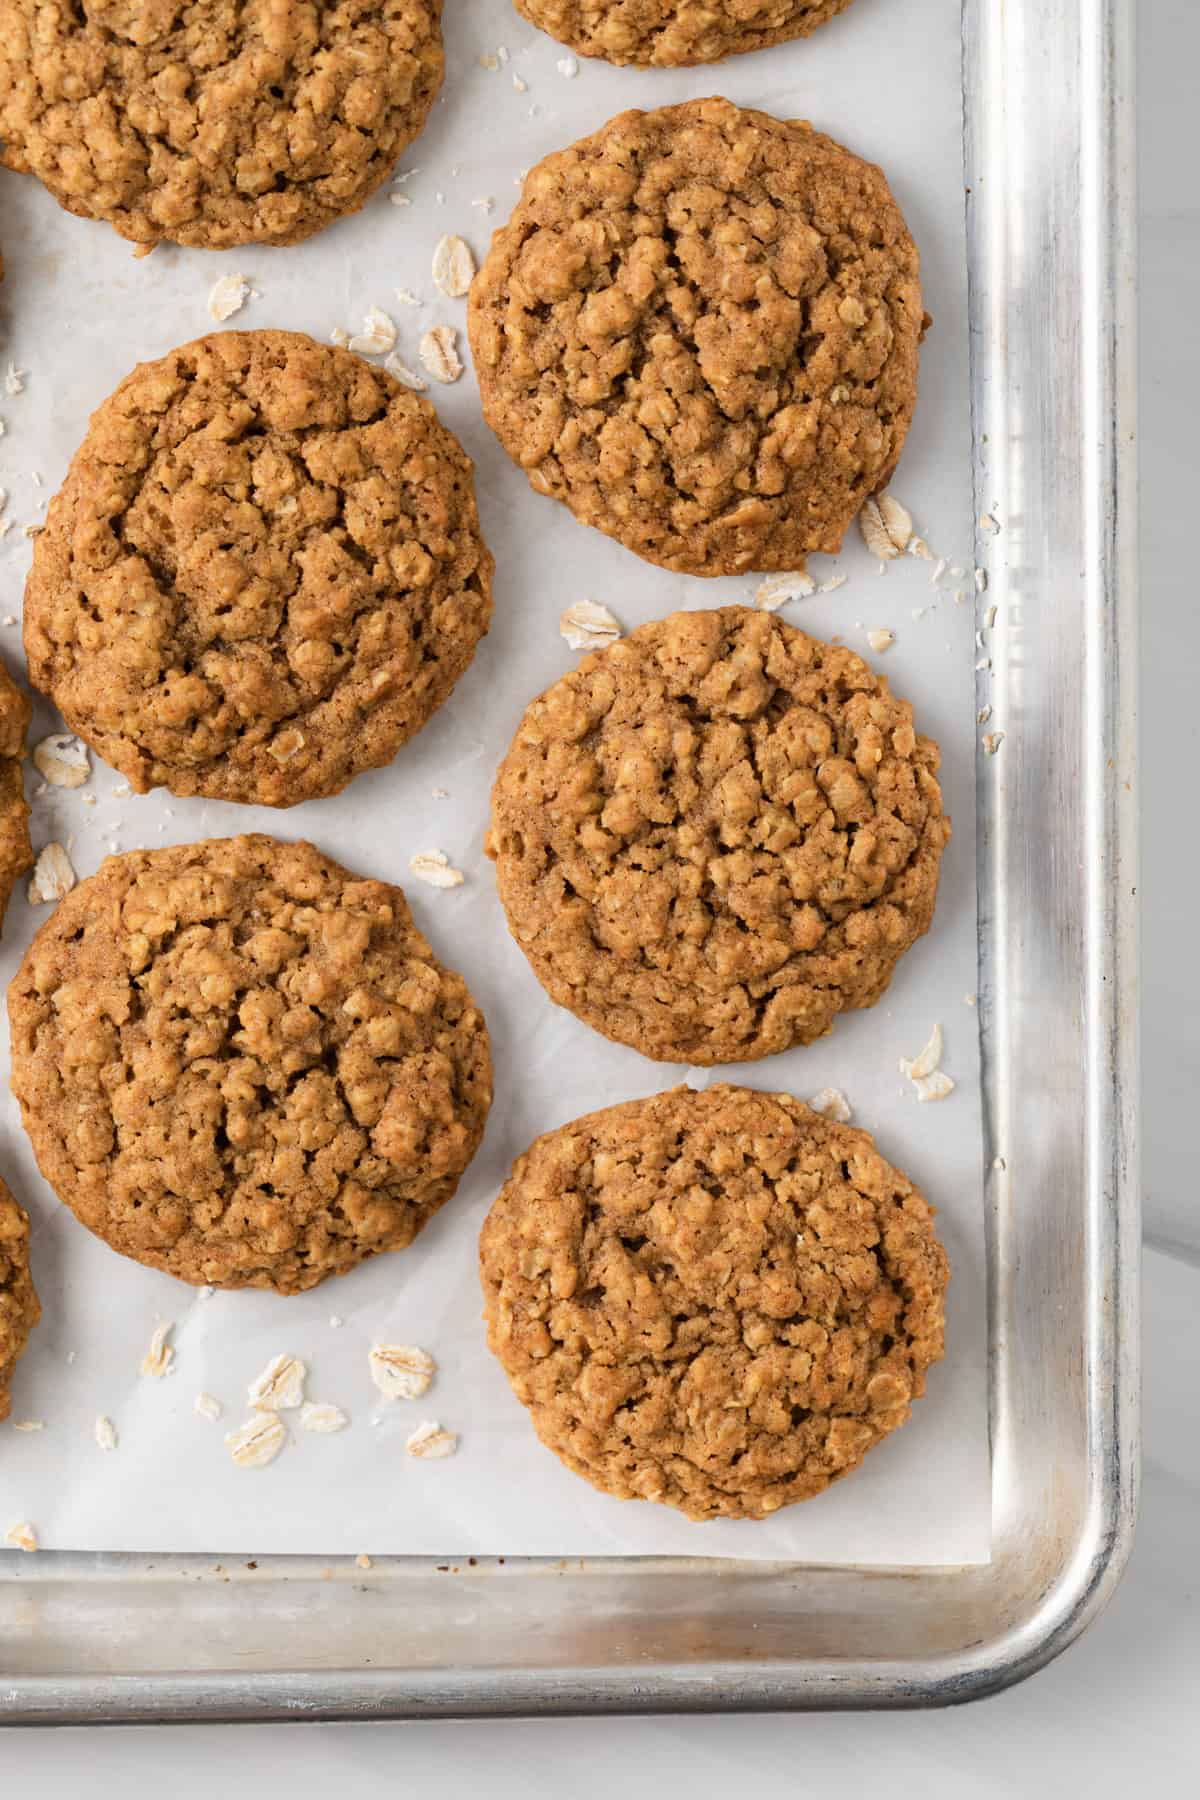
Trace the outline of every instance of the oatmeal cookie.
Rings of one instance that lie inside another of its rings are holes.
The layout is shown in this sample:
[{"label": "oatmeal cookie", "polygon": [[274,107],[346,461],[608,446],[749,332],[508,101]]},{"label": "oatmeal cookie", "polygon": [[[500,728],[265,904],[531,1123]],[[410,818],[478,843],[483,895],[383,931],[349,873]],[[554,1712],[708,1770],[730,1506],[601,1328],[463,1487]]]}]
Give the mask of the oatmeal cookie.
[{"label": "oatmeal cookie", "polygon": [[65,210],[111,223],[123,237],[148,247],[163,239],[202,248],[295,243],[363,206],[422,127],[443,77],[439,0],[339,0],[324,6],[301,0],[147,0],[87,0],[69,7],[56,0],[0,0],[0,158],[11,168],[37,175]]},{"label": "oatmeal cookie", "polygon": [[42,1173],[82,1222],[120,1253],[192,1283],[298,1292],[349,1269],[376,1252],[404,1249],[454,1192],[481,1139],[491,1098],[491,1065],[485,1024],[461,976],[442,967],[416,928],[400,888],[354,875],[308,844],[254,835],[113,856],[63,899],[35,938],[9,991],[14,1088]]},{"label": "oatmeal cookie", "polygon": [[32,710],[29,699],[13,681],[4,664],[0,660],[0,924],[18,877],[32,866],[33,860],[28,823],[30,809],[25,799],[22,768],[26,736]]},{"label": "oatmeal cookie", "polygon": [[583,55],[600,58],[617,65],[677,67],[714,62],[734,54],[758,50],[807,35],[847,8],[851,0],[514,0],[518,11],[531,23]]},{"label": "oatmeal cookie", "polygon": [[841,1011],[873,1005],[886,990],[898,959],[931,924],[942,851],[951,834],[936,778],[938,747],[913,729],[912,709],[853,651],[817,640],[768,613],[734,607],[675,613],[588,657],[529,705],[495,781],[488,845],[511,932],[551,998],[606,1035],[659,1060],[709,1064],[755,1059],[823,1036]]},{"label": "oatmeal cookie", "polygon": [[859,1465],[868,1450],[907,1419],[930,1366],[942,1357],[947,1260],[932,1224],[933,1210],[905,1176],[885,1162],[868,1134],[824,1119],[793,1098],[721,1084],[702,1093],[683,1088],[599,1111],[540,1137],[516,1163],[482,1230],[480,1256],[489,1342],[541,1438],[573,1471],[617,1498],[644,1498],[675,1506],[693,1518],[760,1518],[817,1494]]},{"label": "oatmeal cookie", "polygon": [[447,698],[489,626],[493,561],[480,535],[470,460],[427,401],[352,354],[287,331],[235,331],[210,335],[136,369],[97,411],[37,541],[26,596],[25,641],[32,682],[51,695],[71,727],[141,792],[163,784],[176,794],[284,806],[340,791],[358,772],[385,764]]},{"label": "oatmeal cookie", "polygon": [[29,1334],[39,1321],[41,1310],[29,1269],[29,1222],[27,1214],[19,1207],[4,1181],[0,1178],[0,1422],[7,1418],[10,1410],[9,1390],[16,1363],[25,1347]]},{"label": "oatmeal cookie", "polygon": [[918,254],[881,172],[810,127],[708,98],[647,113],[627,112],[531,171],[509,224],[498,232],[470,295],[470,333],[485,417],[534,487],[654,564],[703,576],[801,568],[807,551],[835,552],[864,499],[888,484],[912,418],[923,326]]}]

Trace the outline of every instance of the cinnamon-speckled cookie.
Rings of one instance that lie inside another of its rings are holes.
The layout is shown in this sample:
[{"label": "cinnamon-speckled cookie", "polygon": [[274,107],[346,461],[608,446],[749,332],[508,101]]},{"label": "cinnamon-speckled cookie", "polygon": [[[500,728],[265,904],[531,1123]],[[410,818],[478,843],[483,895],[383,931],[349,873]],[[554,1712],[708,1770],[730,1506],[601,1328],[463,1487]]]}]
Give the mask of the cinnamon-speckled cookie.
[{"label": "cinnamon-speckled cookie", "polygon": [[488,845],[511,932],[551,997],[602,1033],[659,1060],[712,1064],[758,1058],[823,1036],[841,1011],[873,1005],[885,992],[899,958],[932,923],[941,854],[950,834],[937,780],[938,746],[914,730],[912,709],[853,651],[811,637],[770,614],[735,607],[670,615],[591,655],[529,705],[496,778]]},{"label": "cinnamon-speckled cookie", "polygon": [[879,1440],[906,1421],[930,1366],[942,1357],[947,1264],[926,1200],[877,1151],[868,1133],[831,1122],[790,1097],[721,1085],[700,1093],[682,1088],[594,1113],[540,1137],[516,1163],[482,1230],[481,1269],[489,1342],[543,1442],[575,1472],[617,1498],[641,1497],[675,1506],[693,1518],[760,1518],[820,1492],[856,1467]]},{"label": "cinnamon-speckled cookie", "polygon": [[67,6],[55,0],[0,0],[0,158],[11,168],[37,175],[64,208],[85,217],[108,220],[124,237],[149,248],[161,239],[203,248],[295,243],[365,204],[423,125],[443,76],[439,0],[341,0],[317,6],[303,0],[89,0]]},{"label": "cinnamon-speckled cookie", "polygon": [[35,938],[9,991],[14,1088],[42,1173],[84,1224],[122,1254],[193,1283],[297,1292],[348,1270],[374,1253],[405,1248],[455,1190],[481,1139],[492,1094],[487,1028],[461,976],[443,967],[415,927],[401,889],[352,874],[311,846],[254,835],[112,857],[63,899]]},{"label": "cinnamon-speckled cookie", "polygon": [[337,792],[358,773],[388,762],[448,696],[489,626],[493,561],[480,535],[470,460],[426,400],[349,352],[283,331],[231,332],[204,337],[134,371],[98,409],[37,540],[26,596],[25,642],[32,681],[52,697],[70,726],[141,793],[163,784],[175,793],[282,806]]},{"label": "cinnamon-speckled cookie", "polygon": [[4,1181],[0,1178],[0,1422],[7,1418],[10,1410],[10,1386],[16,1363],[25,1347],[29,1334],[39,1321],[41,1310],[29,1269],[29,1222],[27,1214],[17,1204]]},{"label": "cinnamon-speckled cookie", "polygon": [[22,767],[27,731],[32,709],[29,699],[13,681],[4,664],[0,660],[0,923],[3,918],[13,888],[20,875],[32,866],[33,858],[28,824],[30,809],[25,799]]},{"label": "cinnamon-speckled cookie", "polygon": [[670,67],[714,62],[734,54],[757,50],[808,35],[848,6],[851,0],[514,0],[518,10],[530,22],[583,55],[601,58],[613,64]]},{"label": "cinnamon-speckled cookie", "polygon": [[834,552],[865,498],[888,484],[914,410],[923,315],[918,254],[881,171],[810,127],[707,98],[651,112],[628,112],[532,169],[510,222],[499,231],[470,293],[470,332],[485,417],[534,487],[651,562],[697,576],[798,569],[810,551]]}]

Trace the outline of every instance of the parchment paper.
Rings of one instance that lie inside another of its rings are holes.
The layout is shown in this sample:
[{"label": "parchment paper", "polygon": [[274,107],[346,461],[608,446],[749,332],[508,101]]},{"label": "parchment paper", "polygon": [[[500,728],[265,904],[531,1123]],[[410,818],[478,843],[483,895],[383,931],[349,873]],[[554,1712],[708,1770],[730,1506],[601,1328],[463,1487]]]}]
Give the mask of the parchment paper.
[{"label": "parchment paper", "polygon": [[[363,213],[299,247],[215,255],[163,246],[141,261],[105,226],[69,218],[32,179],[0,173],[0,239],[9,272],[0,294],[0,364],[23,371],[23,391],[0,396],[0,475],[11,526],[0,546],[0,648],[23,676],[18,617],[31,545],[19,527],[40,519],[94,408],[134,363],[213,328],[205,304],[218,275],[243,271],[257,294],[230,325],[354,331],[371,304],[395,318],[406,361],[430,323],[465,324],[465,303],[439,297],[428,273],[436,239],[458,232],[481,254],[516,199],[519,171],[622,110],[717,92],[784,116],[804,116],[884,165],[922,251],[926,303],[936,320],[924,351],[917,417],[894,488],[937,553],[966,572],[930,587],[931,564],[905,557],[882,577],[855,534],[838,560],[812,559],[818,581],[843,571],[847,585],[785,610],[796,624],[867,650],[866,632],[890,625],[898,641],[879,663],[943,747],[945,795],[955,824],[933,933],[906,957],[882,1006],[846,1017],[820,1045],[709,1075],[657,1065],[600,1037],[548,1002],[507,933],[482,847],[490,779],[526,701],[575,660],[556,629],[560,610],[585,595],[609,604],[626,628],[678,608],[749,599],[755,581],[692,581],[653,569],[532,492],[482,424],[472,372],[432,397],[475,459],[483,527],[498,560],[495,625],[452,700],[390,768],[359,778],[341,797],[282,812],[114,793],[119,777],[98,762],[88,787],[34,798],[34,845],[61,838],[82,877],[110,851],[256,829],[313,840],[354,868],[401,883],[439,956],[466,975],[491,1027],[498,1083],[485,1144],[459,1191],[414,1247],[296,1299],[246,1293],[207,1297],[114,1255],[77,1224],[39,1176],[9,1091],[5,1024],[0,1166],[34,1217],[33,1258],[46,1315],[15,1378],[13,1421],[43,1419],[39,1433],[0,1427],[0,1529],[29,1518],[46,1548],[146,1551],[594,1555],[683,1553],[894,1565],[986,1561],[989,1547],[982,1152],[975,1012],[974,760],[976,631],[985,607],[973,590],[957,0],[862,0],[809,41],[704,70],[638,73],[570,59],[498,0],[456,0],[447,9],[448,80],[427,130],[402,161],[404,206],[381,193]],[[947,1354],[907,1427],[874,1451],[852,1479],[767,1523],[693,1525],[666,1509],[599,1496],[543,1449],[485,1347],[475,1264],[477,1229],[514,1156],[536,1135],[588,1110],[688,1080],[729,1079],[807,1097],[831,1084],[937,1206],[952,1265]],[[334,1437],[291,1429],[289,1448],[265,1471],[236,1469],[222,1439],[248,1416],[245,1386],[281,1350],[307,1360],[309,1397],[343,1406],[352,1424]],[[425,1345],[440,1364],[435,1386],[418,1402],[385,1403],[370,1382],[366,1351],[377,1340]],[[957,1092],[942,1104],[920,1105],[896,1063],[922,1046],[940,1020]],[[22,881],[5,923],[0,972],[6,985],[46,909],[27,907]],[[404,1439],[426,1417],[462,1434],[455,1458],[422,1464],[405,1455]],[[411,854],[438,847],[467,874],[462,889],[438,893],[408,876]],[[138,1375],[156,1321],[174,1320],[175,1367],[162,1381]],[[98,1414],[113,1419],[119,1447],[105,1453],[93,1437]],[[192,1410],[201,1390],[224,1403],[216,1424]],[[41,701],[31,741],[60,723]],[[399,304],[398,287],[421,296],[419,309]]]}]

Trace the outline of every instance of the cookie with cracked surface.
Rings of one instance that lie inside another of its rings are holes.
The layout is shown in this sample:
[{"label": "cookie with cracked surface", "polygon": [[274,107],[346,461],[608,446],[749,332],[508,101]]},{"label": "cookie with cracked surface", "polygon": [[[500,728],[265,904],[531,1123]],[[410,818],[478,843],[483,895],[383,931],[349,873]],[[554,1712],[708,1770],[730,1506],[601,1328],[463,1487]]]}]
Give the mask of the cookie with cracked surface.
[{"label": "cookie with cracked surface", "polygon": [[543,1442],[575,1472],[610,1494],[671,1504],[694,1518],[760,1518],[815,1495],[858,1466],[869,1449],[906,1420],[942,1350],[948,1262],[932,1225],[933,1210],[905,1176],[885,1162],[867,1132],[831,1122],[790,1097],[721,1084],[702,1093],[683,1088],[596,1112],[540,1137],[518,1161],[482,1229],[480,1259],[489,1342]]},{"label": "cookie with cracked surface", "polygon": [[490,624],[493,560],[480,534],[470,459],[427,401],[352,354],[288,331],[233,331],[204,337],[134,371],[97,410],[36,544],[26,595],[25,642],[32,682],[52,697],[70,726],[141,792],[164,785],[176,794],[284,806],[338,792],[358,773],[387,763],[448,697]]},{"label": "cookie with cracked surface", "polygon": [[654,564],[702,576],[801,568],[809,551],[834,552],[865,499],[888,484],[914,410],[923,315],[918,254],[881,171],[807,126],[709,98],[646,113],[628,112],[533,169],[509,223],[498,232],[470,294],[470,334],[485,417],[535,488]]},{"label": "cookie with cracked surface", "polygon": [[912,709],[853,651],[815,639],[770,614],[735,607],[672,614],[589,656],[529,705],[496,778],[487,846],[511,932],[552,999],[604,1034],[658,1060],[711,1064],[755,1059],[821,1037],[841,1011],[871,1006],[884,994],[899,958],[932,923],[941,854],[951,834],[936,776],[939,749],[913,729]]},{"label": "cookie with cracked surface", "polygon": [[758,50],[808,35],[846,9],[851,0],[514,0],[517,9],[529,22],[581,54],[619,65],[674,67],[716,62],[730,55]]},{"label": "cookie with cracked surface", "polygon": [[9,991],[14,1088],[42,1173],[83,1223],[123,1255],[196,1284],[299,1292],[380,1252],[405,1248],[455,1190],[480,1141],[492,1097],[487,1028],[461,976],[443,967],[415,927],[400,888],[352,874],[310,845],[253,835],[115,856],[65,897],[35,938]]},{"label": "cookie with cracked surface", "polygon": [[63,208],[80,216],[109,221],[122,236],[147,248],[162,240],[214,250],[252,243],[293,244],[362,207],[424,124],[443,75],[439,0],[340,0],[324,6],[301,0],[149,0],[89,0],[70,6],[39,0],[0,0],[0,159],[13,169],[37,175]]},{"label": "cookie with cracked surface", "polygon": [[0,1177],[0,1422],[8,1417],[10,1409],[10,1386],[17,1361],[25,1347],[30,1333],[39,1322],[41,1310],[30,1272],[29,1259],[29,1218],[13,1197],[5,1182]]},{"label": "cookie with cracked surface", "polygon": [[19,876],[31,867],[34,862],[28,824],[30,809],[25,799],[22,768],[27,731],[32,711],[29,699],[12,679],[4,663],[0,660],[0,924],[3,919],[12,890]]}]

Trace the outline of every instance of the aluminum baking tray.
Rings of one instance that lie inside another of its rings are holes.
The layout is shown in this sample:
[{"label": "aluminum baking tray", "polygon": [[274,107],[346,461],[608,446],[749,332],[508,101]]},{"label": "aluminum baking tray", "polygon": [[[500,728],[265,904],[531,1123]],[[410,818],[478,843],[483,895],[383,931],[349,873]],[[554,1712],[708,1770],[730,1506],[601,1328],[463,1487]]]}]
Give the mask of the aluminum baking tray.
[{"label": "aluminum baking tray", "polygon": [[963,66],[975,493],[981,515],[1002,494],[1006,529],[975,547],[998,607],[991,690],[1009,726],[1003,757],[979,757],[979,988],[987,1132],[993,1560],[971,1569],[867,1569],[643,1559],[438,1565],[425,1559],[377,1559],[369,1573],[308,1558],[262,1558],[217,1569],[211,1559],[49,1554],[0,1566],[0,1723],[314,1719],[928,1705],[970,1699],[1021,1679],[1061,1651],[1107,1602],[1129,1551],[1137,1502],[1138,1432],[1135,936],[1135,501],[1132,0],[963,0]]}]

